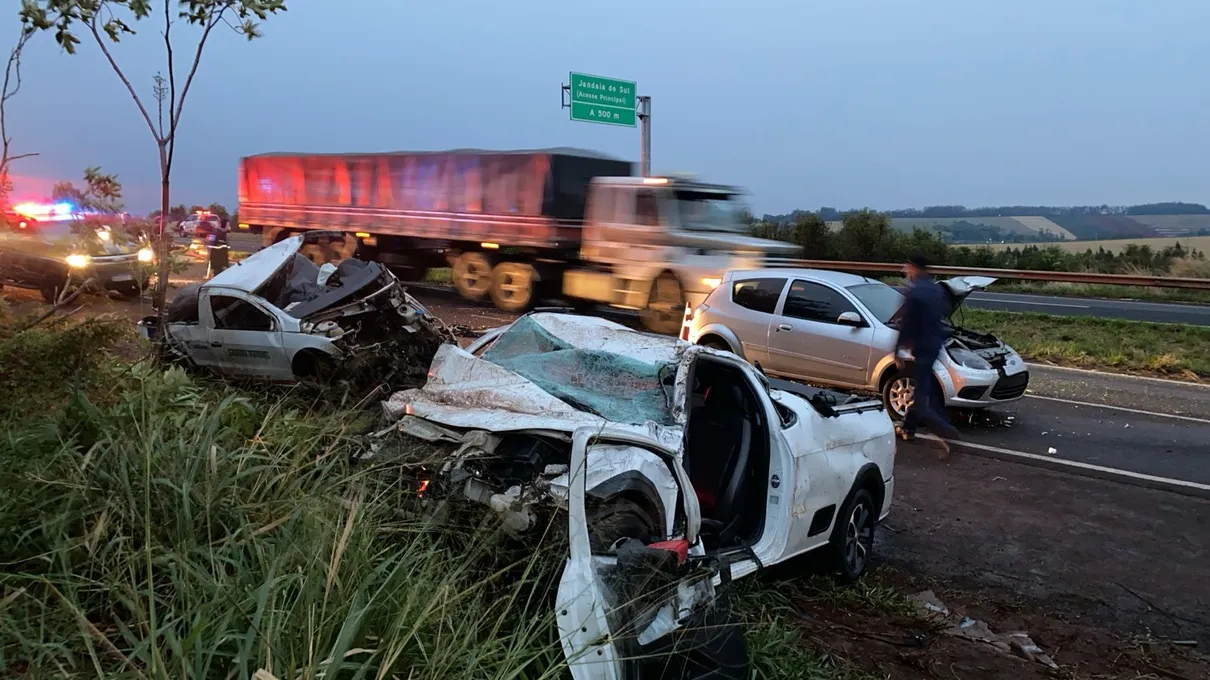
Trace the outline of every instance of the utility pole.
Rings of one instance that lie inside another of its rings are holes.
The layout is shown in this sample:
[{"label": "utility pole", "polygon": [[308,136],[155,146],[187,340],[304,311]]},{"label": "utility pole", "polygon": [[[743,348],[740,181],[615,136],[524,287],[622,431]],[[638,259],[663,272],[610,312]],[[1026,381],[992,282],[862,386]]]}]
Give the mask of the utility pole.
[{"label": "utility pole", "polygon": [[640,175],[648,178],[651,174],[651,96],[638,96],[638,109],[637,113],[641,126],[641,136]]}]

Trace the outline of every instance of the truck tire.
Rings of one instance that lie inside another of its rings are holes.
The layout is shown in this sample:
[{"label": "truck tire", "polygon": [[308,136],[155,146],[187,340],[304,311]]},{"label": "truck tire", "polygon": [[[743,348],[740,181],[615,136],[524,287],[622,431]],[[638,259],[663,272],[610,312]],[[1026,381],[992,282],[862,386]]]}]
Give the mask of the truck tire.
[{"label": "truck tire", "polygon": [[533,307],[537,299],[538,276],[536,270],[529,264],[513,262],[500,262],[492,270],[490,297],[497,308],[510,313],[524,313]]},{"label": "truck tire", "polygon": [[453,284],[458,293],[465,299],[473,301],[481,301],[487,296],[491,287],[492,277],[492,263],[482,252],[463,252],[452,262],[452,274]]},{"label": "truck tire", "polygon": [[351,258],[356,250],[357,244],[356,239],[338,239],[323,239],[316,243],[309,243],[304,245],[300,252],[308,257],[317,265],[321,266],[326,263],[338,264],[345,259]]},{"label": "truck tire", "polygon": [[679,334],[684,318],[685,299],[679,280],[672,273],[664,272],[652,284],[646,308],[639,313],[644,326],[653,332],[668,335]]}]

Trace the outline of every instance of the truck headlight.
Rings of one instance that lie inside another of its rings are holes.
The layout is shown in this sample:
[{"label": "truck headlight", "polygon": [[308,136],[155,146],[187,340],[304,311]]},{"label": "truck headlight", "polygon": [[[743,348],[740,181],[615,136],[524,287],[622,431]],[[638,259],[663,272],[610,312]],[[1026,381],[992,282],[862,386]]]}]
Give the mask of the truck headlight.
[{"label": "truck headlight", "polygon": [[964,367],[975,370],[991,370],[992,366],[984,359],[972,351],[962,348],[952,348],[947,351],[954,362]]},{"label": "truck headlight", "polygon": [[72,268],[86,268],[91,262],[91,256],[84,254],[72,254],[65,258],[67,264]]},{"label": "truck headlight", "polygon": [[137,253],[137,258],[140,263],[151,263],[154,259],[154,251],[150,248],[141,248]]},{"label": "truck headlight", "polygon": [[701,283],[706,286],[712,290],[721,284],[722,278],[716,278],[708,277],[702,279]]}]

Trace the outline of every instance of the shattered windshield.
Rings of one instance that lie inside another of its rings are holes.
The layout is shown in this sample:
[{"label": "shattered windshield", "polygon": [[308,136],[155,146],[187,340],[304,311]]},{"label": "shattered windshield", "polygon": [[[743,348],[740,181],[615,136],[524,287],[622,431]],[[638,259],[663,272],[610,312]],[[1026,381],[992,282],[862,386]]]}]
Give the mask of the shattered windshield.
[{"label": "shattered windshield", "polygon": [[680,210],[681,228],[687,231],[697,231],[739,233],[746,233],[746,227],[741,218],[741,205],[729,195],[720,193],[681,190],[674,193]]},{"label": "shattered windshield", "polygon": [[553,335],[530,317],[523,317],[497,338],[481,358],[520,375],[550,394],[576,408],[617,423],[642,424],[651,421],[666,425],[673,424],[670,394],[676,370],[675,362],[650,363],[604,350],[579,349]]}]

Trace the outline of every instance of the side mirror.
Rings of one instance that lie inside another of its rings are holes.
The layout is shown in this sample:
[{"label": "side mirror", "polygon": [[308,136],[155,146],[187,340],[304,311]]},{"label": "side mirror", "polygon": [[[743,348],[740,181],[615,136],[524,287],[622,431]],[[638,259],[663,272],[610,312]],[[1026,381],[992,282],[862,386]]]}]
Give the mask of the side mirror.
[{"label": "side mirror", "polygon": [[837,324],[855,327],[862,327],[866,325],[861,316],[855,312],[850,311],[840,314],[837,320]]}]

